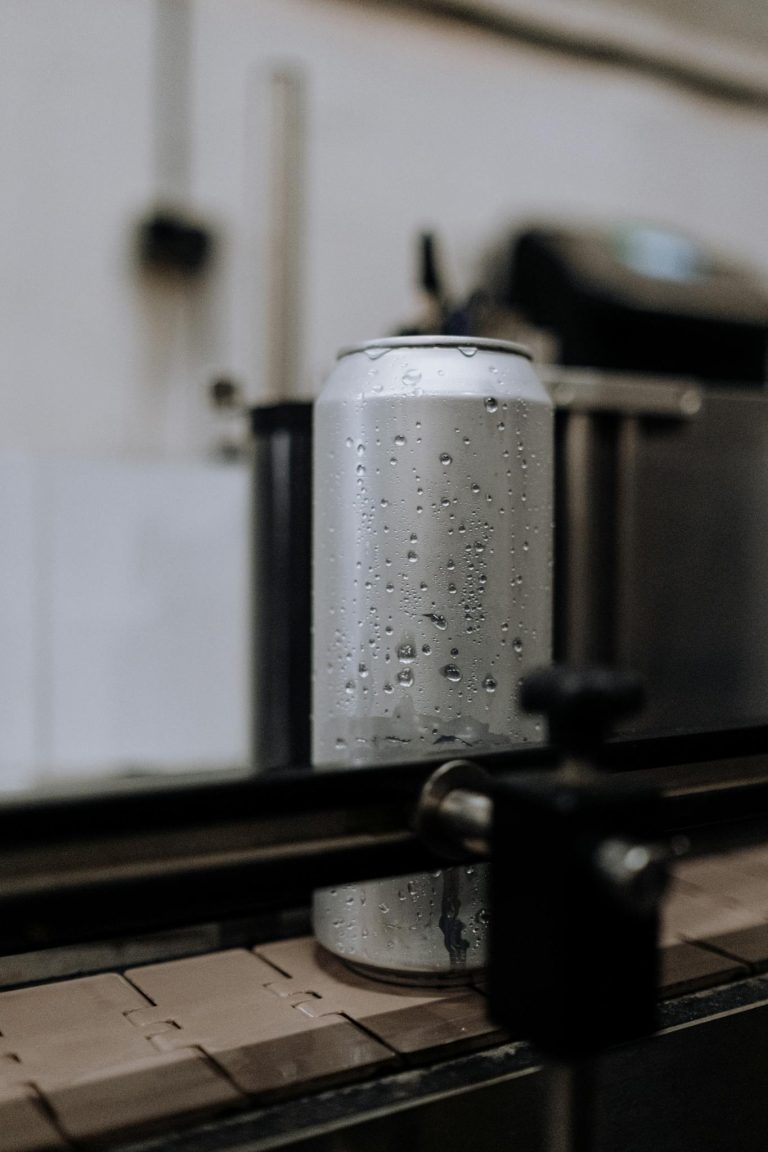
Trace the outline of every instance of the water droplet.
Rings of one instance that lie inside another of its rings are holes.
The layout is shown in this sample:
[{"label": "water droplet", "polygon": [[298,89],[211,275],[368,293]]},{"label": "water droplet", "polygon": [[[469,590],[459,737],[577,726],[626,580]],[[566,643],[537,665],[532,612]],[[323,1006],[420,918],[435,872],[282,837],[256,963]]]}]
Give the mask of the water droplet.
[{"label": "water droplet", "polygon": [[416,552],[410,549],[407,553],[407,558],[409,562],[414,563],[417,561],[418,557]]},{"label": "water droplet", "polygon": [[409,668],[405,668],[398,672],[397,677],[398,683],[405,687],[411,687],[414,681],[413,671]]},{"label": "water droplet", "polygon": [[450,663],[444,666],[441,671],[445,678],[454,683],[461,681],[461,672],[457,665]]},{"label": "water droplet", "polygon": [[369,673],[366,665],[362,663],[358,665],[358,673],[362,679],[367,678]]},{"label": "water droplet", "polygon": [[394,438],[394,442],[396,446],[401,446],[405,445],[406,441],[406,437],[401,434],[397,434]]},{"label": "water droplet", "polygon": [[513,642],[513,648],[516,654],[518,655],[522,654],[523,648],[523,643],[520,637],[516,637]]},{"label": "water droplet", "polygon": [[445,508],[450,506],[450,501],[447,497],[443,497],[440,501],[441,506]]},{"label": "water droplet", "polygon": [[402,383],[408,385],[414,385],[421,380],[421,372],[415,369],[409,369],[402,375]]},{"label": "water droplet", "polygon": [[430,645],[426,643],[422,645],[422,649],[421,649],[423,654],[428,655],[431,653],[431,649]]},{"label": "water droplet", "polygon": [[389,461],[392,466],[395,466],[397,463],[397,459],[395,456],[391,456]]},{"label": "water droplet", "polygon": [[447,589],[448,593],[452,595],[456,594],[457,589],[455,584],[449,583]]},{"label": "water droplet", "polygon": [[424,613],[423,615],[435,625],[438,629],[444,630],[447,626],[446,617],[438,613]]},{"label": "water droplet", "polygon": [[384,355],[391,350],[387,347],[371,347],[364,350],[369,359],[374,360],[381,358]]},{"label": "water droplet", "polygon": [[383,689],[386,694],[391,694],[393,691],[393,686],[388,682],[384,684]]},{"label": "water droplet", "polygon": [[455,568],[455,561],[450,557],[446,563],[446,569],[452,572]]},{"label": "water droplet", "polygon": [[507,622],[503,622],[500,627],[502,632],[507,632],[509,628],[509,624]]},{"label": "water droplet", "polygon": [[493,397],[487,397],[484,402],[485,409],[490,413],[496,412],[498,408],[498,404],[497,400]]},{"label": "water droplet", "polygon": [[357,454],[360,456],[364,455],[365,451],[365,445],[362,443],[358,443],[356,450]]},{"label": "water droplet", "polygon": [[455,647],[451,648],[450,653],[454,657],[459,655],[459,649]]},{"label": "water droplet", "polygon": [[416,543],[418,539],[417,535],[414,531],[410,535],[410,542],[412,543]]},{"label": "water droplet", "polygon": [[345,443],[348,448],[352,448],[354,444],[352,437],[347,437]]},{"label": "water droplet", "polygon": [[408,664],[413,662],[416,658],[416,653],[415,646],[409,642],[405,642],[398,645],[396,652],[398,659],[401,663]]},{"label": "water droplet", "polygon": [[388,499],[382,497],[380,501],[380,505],[382,508],[387,507],[389,503]]},{"label": "water droplet", "polygon": [[380,913],[387,914],[390,910],[388,906],[381,902],[378,906]]},{"label": "water droplet", "polygon": [[524,540],[522,546],[523,551],[528,551],[529,549],[529,542],[526,540]]},{"label": "water droplet", "polygon": [[504,422],[499,422],[497,425],[497,429],[500,431],[504,431],[505,430],[505,426]]},{"label": "water droplet", "polygon": [[356,467],[356,471],[358,475],[363,475],[366,471],[365,465],[359,463]]},{"label": "water droplet", "polygon": [[355,684],[351,681],[347,681],[345,687],[345,691],[347,695],[353,695],[355,688]]},{"label": "water droplet", "polygon": [[473,483],[471,486],[471,490],[473,494],[478,494],[480,491],[480,487],[477,483]]},{"label": "water droplet", "polygon": [[442,452],[439,457],[440,461],[444,466],[449,466],[452,462],[452,458],[450,454],[446,452]]},{"label": "water droplet", "polygon": [[477,353],[477,347],[470,345],[461,345],[458,350],[464,355],[471,358]]},{"label": "water droplet", "polygon": [[483,688],[489,693],[494,693],[497,687],[497,681],[489,674],[485,676],[482,682]]}]

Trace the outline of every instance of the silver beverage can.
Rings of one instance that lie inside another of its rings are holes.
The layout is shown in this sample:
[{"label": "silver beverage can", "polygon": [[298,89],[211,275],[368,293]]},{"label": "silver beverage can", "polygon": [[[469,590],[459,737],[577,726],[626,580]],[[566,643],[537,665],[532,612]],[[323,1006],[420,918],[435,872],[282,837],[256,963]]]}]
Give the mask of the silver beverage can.
[{"label": "silver beverage can", "polygon": [[[550,661],[552,601],[553,419],[551,403],[523,348],[503,341],[436,336],[379,340],[343,350],[314,410],[313,607],[313,688],[312,759],[317,768],[469,756],[541,739],[541,724],[518,709],[518,689],[525,672]],[[384,979],[435,982],[467,980],[487,962],[487,865],[478,865],[318,891],[314,899],[314,932],[322,945],[355,966]]]}]

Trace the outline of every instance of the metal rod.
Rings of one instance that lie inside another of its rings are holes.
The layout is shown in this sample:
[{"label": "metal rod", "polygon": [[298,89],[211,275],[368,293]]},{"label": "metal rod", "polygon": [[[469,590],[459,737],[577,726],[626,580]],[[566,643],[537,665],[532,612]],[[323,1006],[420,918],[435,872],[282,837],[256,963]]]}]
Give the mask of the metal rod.
[{"label": "metal rod", "polygon": [[452,835],[465,851],[473,855],[486,856],[490,854],[490,833],[492,814],[492,800],[488,796],[465,789],[457,788],[448,793],[439,806],[439,816],[447,823]]},{"label": "metal rod", "polygon": [[547,1084],[547,1097],[545,1105],[545,1152],[593,1152],[595,1135],[596,1065],[591,1059],[567,1064],[553,1063],[546,1068]]},{"label": "metal rod", "polygon": [[300,392],[302,316],[302,257],[304,213],[305,89],[303,75],[294,67],[279,67],[271,74],[269,92],[271,120],[270,137],[269,247],[268,251],[267,322],[268,356],[266,385],[269,397],[275,401],[294,397]]}]

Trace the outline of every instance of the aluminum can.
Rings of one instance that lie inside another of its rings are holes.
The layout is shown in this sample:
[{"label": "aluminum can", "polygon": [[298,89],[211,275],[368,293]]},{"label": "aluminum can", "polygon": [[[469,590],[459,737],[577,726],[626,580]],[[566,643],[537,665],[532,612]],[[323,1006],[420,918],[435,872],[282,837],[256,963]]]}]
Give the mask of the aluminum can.
[{"label": "aluminum can", "polygon": [[[553,407],[523,348],[503,341],[425,336],[374,341],[343,351],[314,409],[313,606],[313,691],[312,758],[316,768],[469,756],[541,739],[541,722],[520,712],[517,689],[526,671],[550,661],[552,601]],[[314,931],[321,944],[356,967],[385,979],[437,983],[466,980],[487,962],[487,865],[478,865],[318,891],[314,899]]]}]

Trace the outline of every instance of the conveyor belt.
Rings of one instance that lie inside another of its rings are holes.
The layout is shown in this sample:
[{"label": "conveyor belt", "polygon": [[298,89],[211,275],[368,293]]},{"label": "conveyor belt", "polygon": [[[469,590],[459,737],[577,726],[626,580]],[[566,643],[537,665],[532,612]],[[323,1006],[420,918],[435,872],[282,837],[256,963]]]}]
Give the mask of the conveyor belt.
[{"label": "conveyor belt", "polygon": [[[397,987],[364,979],[321,951],[308,937],[245,948],[240,948],[75,979],[25,987],[0,993],[0,1152],[64,1149],[128,1137],[178,1123],[423,1065],[507,1040],[488,1020],[482,987],[446,990]],[[663,922],[662,995],[666,998],[742,979],[768,969],[768,849],[759,848],[715,859],[678,863]]]}]

